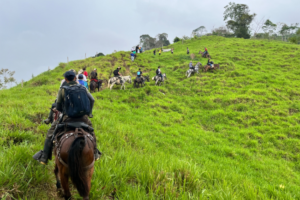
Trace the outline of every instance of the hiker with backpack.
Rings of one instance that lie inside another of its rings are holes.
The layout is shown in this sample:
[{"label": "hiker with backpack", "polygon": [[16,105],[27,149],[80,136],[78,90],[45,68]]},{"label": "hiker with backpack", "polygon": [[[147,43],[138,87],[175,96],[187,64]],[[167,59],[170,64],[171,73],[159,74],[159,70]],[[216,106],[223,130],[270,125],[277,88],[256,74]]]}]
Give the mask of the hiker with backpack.
[{"label": "hiker with backpack", "polygon": [[[93,97],[84,86],[81,85],[76,82],[76,75],[73,71],[68,71],[64,74],[66,85],[60,88],[57,96],[56,109],[64,114],[63,116],[53,123],[47,133],[46,138],[44,145],[44,149],[36,153],[33,158],[42,164],[46,165],[48,163],[48,159],[51,158],[52,152],[53,141],[57,130],[58,124],[65,124],[67,127],[67,123],[75,122],[79,123],[83,122],[86,125],[92,127],[92,124],[89,118],[93,118],[92,112],[94,103],[94,99]],[[99,159],[101,154],[96,145],[95,144],[94,155],[95,160]]]},{"label": "hiker with backpack", "polygon": [[154,56],[156,55],[156,50],[155,48],[153,52]]}]

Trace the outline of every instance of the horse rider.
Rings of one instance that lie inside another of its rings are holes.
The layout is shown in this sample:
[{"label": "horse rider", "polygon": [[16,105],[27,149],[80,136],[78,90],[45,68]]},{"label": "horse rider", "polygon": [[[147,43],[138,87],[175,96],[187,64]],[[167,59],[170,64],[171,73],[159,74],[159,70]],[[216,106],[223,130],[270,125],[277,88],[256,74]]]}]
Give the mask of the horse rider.
[{"label": "horse rider", "polygon": [[214,62],[209,59],[208,60],[207,65],[210,65],[210,68],[213,69],[213,66]]},{"label": "horse rider", "polygon": [[119,72],[121,69],[121,67],[119,67],[115,70],[114,71],[113,73],[115,78],[116,76],[120,81],[121,85],[123,83],[122,76],[123,75]]},{"label": "horse rider", "polygon": [[194,66],[192,65],[192,61],[190,61],[189,65],[189,69],[195,70]]},{"label": "horse rider", "polygon": [[208,51],[206,47],[205,48],[205,52],[204,50],[203,56],[204,56],[208,54]]},{"label": "horse rider", "polygon": [[163,82],[163,76],[160,69],[160,66],[158,66],[158,69],[156,71],[156,75],[161,77],[161,78]]},{"label": "horse rider", "polygon": [[[82,89],[83,86],[79,85],[76,81],[76,75],[75,73],[71,71],[67,71],[64,75],[66,83],[67,83],[66,86],[60,88],[60,89],[57,96],[56,109],[64,114],[61,121],[58,120],[53,123],[47,133],[46,138],[44,145],[44,150],[42,150],[36,153],[33,157],[36,160],[42,164],[46,165],[48,163],[48,159],[51,158],[53,141],[52,141],[54,133],[56,126],[58,123],[67,122],[77,121],[83,122],[92,127],[92,124],[89,118],[93,118],[92,111],[94,103],[94,99],[92,95],[90,94],[86,88],[83,90]],[[82,93],[79,94],[87,95],[86,96],[85,100],[87,97],[90,103],[90,108],[89,115],[86,114],[77,118],[72,118],[67,115],[67,108],[69,107],[66,102],[65,96],[65,92],[66,92],[72,88],[76,88],[74,92],[78,91],[86,91]],[[99,159],[101,154],[96,145],[95,144],[94,155],[95,160]]]},{"label": "horse rider", "polygon": [[137,73],[137,79],[140,78],[141,78],[142,74],[142,72],[140,68],[139,67],[139,71]]}]

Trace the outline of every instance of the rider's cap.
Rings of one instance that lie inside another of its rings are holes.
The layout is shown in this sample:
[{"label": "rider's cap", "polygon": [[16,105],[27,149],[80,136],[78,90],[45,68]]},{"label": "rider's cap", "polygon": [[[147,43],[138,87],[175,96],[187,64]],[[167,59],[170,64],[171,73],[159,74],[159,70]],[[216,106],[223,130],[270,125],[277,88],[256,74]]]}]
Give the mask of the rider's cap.
[{"label": "rider's cap", "polygon": [[75,78],[76,74],[72,71],[68,71],[64,73],[64,77],[68,79],[69,80],[73,80]]},{"label": "rider's cap", "polygon": [[121,69],[121,67],[118,67],[118,69]]},{"label": "rider's cap", "polygon": [[81,74],[79,74],[78,77],[78,79],[83,79],[83,75]]},{"label": "rider's cap", "polygon": [[97,70],[95,67],[94,70]]}]

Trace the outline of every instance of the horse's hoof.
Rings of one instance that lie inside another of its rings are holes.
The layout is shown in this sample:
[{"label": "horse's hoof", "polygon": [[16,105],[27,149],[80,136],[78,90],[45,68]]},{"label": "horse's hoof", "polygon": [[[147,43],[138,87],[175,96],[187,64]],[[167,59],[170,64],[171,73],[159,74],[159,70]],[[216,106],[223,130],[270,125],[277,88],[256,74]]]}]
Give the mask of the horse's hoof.
[{"label": "horse's hoof", "polygon": [[60,189],[57,189],[57,196],[61,198],[65,197],[64,196],[64,194],[62,188],[58,188]]}]

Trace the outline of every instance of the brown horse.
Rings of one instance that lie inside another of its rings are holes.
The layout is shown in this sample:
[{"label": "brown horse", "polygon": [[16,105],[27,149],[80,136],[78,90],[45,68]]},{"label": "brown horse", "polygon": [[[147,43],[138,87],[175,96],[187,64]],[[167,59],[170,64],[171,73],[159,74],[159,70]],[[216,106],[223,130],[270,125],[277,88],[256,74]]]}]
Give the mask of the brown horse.
[{"label": "brown horse", "polygon": [[219,64],[214,64],[214,66],[212,69],[210,65],[205,65],[202,69],[202,73],[203,71],[206,72],[209,70],[213,70],[211,71],[215,70],[220,69],[220,68]]},{"label": "brown horse", "polygon": [[201,54],[203,58],[211,58],[210,54],[208,54],[204,55],[204,52],[199,51],[199,54]]},{"label": "brown horse", "polygon": [[102,83],[103,81],[99,79],[97,79],[98,82],[91,80],[90,83],[90,91],[91,93],[96,91],[96,89],[98,89],[98,93],[101,87],[102,87]]},{"label": "brown horse", "polygon": [[55,146],[54,150],[55,158],[55,168],[54,172],[56,177],[56,185],[59,192],[62,192],[61,186],[63,189],[63,196],[65,200],[70,199],[71,195],[68,182],[70,177],[77,190],[81,197],[85,200],[89,200],[89,194],[91,187],[91,181],[94,170],[94,147],[95,143],[92,135],[86,132],[80,128],[76,128],[75,130],[71,130],[57,136],[55,140]]}]

